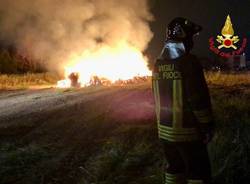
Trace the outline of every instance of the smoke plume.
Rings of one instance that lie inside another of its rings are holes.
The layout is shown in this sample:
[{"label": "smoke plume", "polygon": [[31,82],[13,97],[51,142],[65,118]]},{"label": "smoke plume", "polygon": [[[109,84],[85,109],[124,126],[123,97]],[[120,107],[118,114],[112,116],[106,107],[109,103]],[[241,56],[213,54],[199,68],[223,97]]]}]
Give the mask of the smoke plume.
[{"label": "smoke plume", "polygon": [[149,9],[147,0],[0,0],[0,40],[6,43],[14,44],[20,52],[27,52],[34,59],[42,59],[47,61],[47,66],[51,68],[58,68],[64,64],[68,59],[74,55],[78,55],[85,51],[92,52],[103,46],[114,47],[122,41],[129,43],[132,46],[137,48],[141,51],[145,50],[153,35],[149,27],[148,22],[152,20],[152,16]]}]

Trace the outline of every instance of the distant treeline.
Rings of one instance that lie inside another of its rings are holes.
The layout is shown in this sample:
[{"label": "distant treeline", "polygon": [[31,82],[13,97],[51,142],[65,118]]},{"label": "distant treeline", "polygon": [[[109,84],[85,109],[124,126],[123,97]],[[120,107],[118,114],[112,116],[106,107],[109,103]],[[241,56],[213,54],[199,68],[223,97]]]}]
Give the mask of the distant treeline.
[{"label": "distant treeline", "polygon": [[5,74],[14,74],[25,73],[29,72],[36,73],[45,72],[46,70],[43,66],[42,61],[37,61],[33,60],[26,56],[19,54],[8,49],[0,49],[0,73]]}]

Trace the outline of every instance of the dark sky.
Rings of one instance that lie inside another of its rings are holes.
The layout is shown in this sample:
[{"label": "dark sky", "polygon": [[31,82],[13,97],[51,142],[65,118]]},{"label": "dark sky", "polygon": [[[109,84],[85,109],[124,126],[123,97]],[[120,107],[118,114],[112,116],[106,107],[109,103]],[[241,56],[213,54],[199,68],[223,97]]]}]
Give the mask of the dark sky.
[{"label": "dark sky", "polygon": [[249,41],[248,44],[249,45],[247,51],[248,59],[250,59],[250,0],[184,0],[149,0],[151,4],[151,10],[155,17],[155,21],[151,23],[151,28],[155,35],[149,46],[148,50],[151,57],[154,58],[160,53],[165,37],[165,32],[167,24],[174,18],[179,16],[188,18],[194,22],[199,24],[203,26],[203,30],[199,37],[195,41],[194,53],[200,56],[208,56],[212,58],[213,54],[208,48],[208,39],[212,36],[216,36],[221,33],[221,30],[224,25],[227,15],[230,14],[235,31],[235,34],[241,36],[247,36]]}]

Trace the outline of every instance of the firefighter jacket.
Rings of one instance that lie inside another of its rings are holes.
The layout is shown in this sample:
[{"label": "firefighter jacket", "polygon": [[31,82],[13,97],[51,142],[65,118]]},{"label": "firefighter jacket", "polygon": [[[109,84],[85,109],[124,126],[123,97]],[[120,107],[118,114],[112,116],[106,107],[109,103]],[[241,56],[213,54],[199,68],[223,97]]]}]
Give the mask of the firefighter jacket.
[{"label": "firefighter jacket", "polygon": [[158,127],[159,138],[171,142],[181,142],[201,140],[203,134],[204,134],[213,127],[213,123],[210,99],[208,88],[204,76],[202,68],[197,58],[193,55],[186,53],[177,58],[163,57],[157,60],[154,67],[152,80],[153,90],[155,101],[155,108]]}]

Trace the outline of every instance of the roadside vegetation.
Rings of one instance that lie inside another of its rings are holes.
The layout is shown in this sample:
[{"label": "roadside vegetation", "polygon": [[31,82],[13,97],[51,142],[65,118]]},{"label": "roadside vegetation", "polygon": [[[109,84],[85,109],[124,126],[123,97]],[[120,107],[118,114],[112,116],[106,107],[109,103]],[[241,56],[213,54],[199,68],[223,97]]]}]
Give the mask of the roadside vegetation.
[{"label": "roadside vegetation", "polygon": [[25,74],[1,74],[0,77],[0,90],[7,89],[23,89],[28,88],[32,86],[38,86],[51,85],[55,85],[56,83],[59,79],[58,75],[50,73],[27,73]]},{"label": "roadside vegetation", "polygon": [[[217,86],[230,87],[236,86],[242,88],[244,88],[250,85],[250,72],[246,71],[242,72],[226,72],[219,71],[215,72],[206,72],[206,79],[209,85]],[[229,89],[230,91],[230,88],[226,88]]]},{"label": "roadside vegetation", "polygon": [[[214,137],[213,141],[210,145],[210,152],[213,169],[214,180],[219,184],[239,184],[237,183],[245,184],[249,183],[250,177],[250,133],[250,92],[249,88],[250,82],[246,79],[250,76],[247,73],[245,76],[241,75],[238,77],[232,78],[232,74],[228,76],[234,81],[226,80],[226,85],[219,85],[216,83],[217,87],[211,88],[211,93],[214,112],[216,127],[216,133]],[[240,82],[239,86],[236,81]],[[244,82],[242,83],[241,78]]]},{"label": "roadside vegetation", "polygon": [[32,73],[41,73],[46,71],[45,67],[44,69],[45,63],[41,60],[34,60],[27,54],[22,54],[18,53],[15,49],[11,48],[7,49],[0,49],[0,73],[5,74],[21,74],[29,72]]},{"label": "roadside vegetation", "polygon": [[18,54],[15,50],[11,49],[7,50],[5,49],[1,49],[0,52],[0,90],[7,89],[22,89],[27,88],[31,86],[47,85],[51,85],[56,84],[56,83],[59,78],[57,74],[48,73],[42,66],[42,61],[36,61],[29,59],[29,57]]}]

